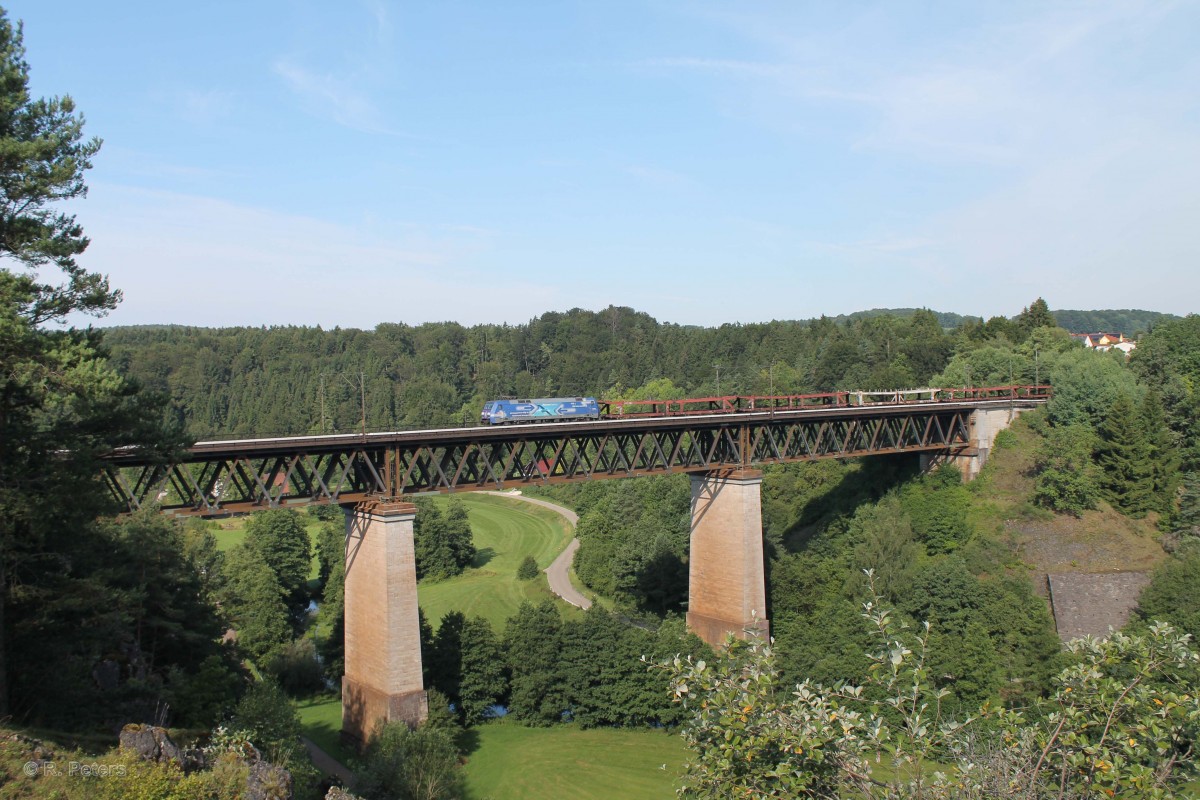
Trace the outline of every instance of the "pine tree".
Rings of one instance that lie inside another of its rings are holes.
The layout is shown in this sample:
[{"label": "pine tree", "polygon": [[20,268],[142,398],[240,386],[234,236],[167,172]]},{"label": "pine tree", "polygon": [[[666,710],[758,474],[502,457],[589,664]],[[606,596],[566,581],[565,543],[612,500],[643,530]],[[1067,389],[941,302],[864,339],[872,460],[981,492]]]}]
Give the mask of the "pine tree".
[{"label": "pine tree", "polygon": [[552,601],[547,600],[537,606],[524,602],[516,615],[508,620],[504,641],[507,663],[511,672],[511,696],[509,708],[511,714],[527,724],[544,725],[559,722],[566,707],[559,677],[562,619]]},{"label": "pine tree", "polygon": [[1188,473],[1182,478],[1179,502],[1179,507],[1171,517],[1170,528],[1172,533],[1181,541],[1200,541],[1200,476],[1195,473]]},{"label": "pine tree", "polygon": [[248,518],[245,527],[247,544],[255,549],[274,573],[280,585],[288,596],[291,604],[303,608],[307,603],[307,581],[311,568],[312,556],[310,539],[296,512],[284,509],[276,509],[254,513]]},{"label": "pine tree", "polygon": [[422,500],[417,502],[418,510],[414,523],[414,542],[417,579],[439,580],[456,574],[454,558],[448,539],[445,520],[438,507],[427,501]]},{"label": "pine tree", "polygon": [[445,521],[449,547],[452,553],[457,574],[470,565],[476,554],[468,512],[465,505],[459,499],[452,499],[448,505]]},{"label": "pine tree", "polygon": [[508,682],[505,672],[503,654],[499,641],[489,622],[481,617],[474,617],[466,622],[461,632],[461,667],[460,700],[465,720],[468,725],[477,724],[487,719],[492,706],[503,701],[508,692]]},{"label": "pine tree", "polygon": [[1146,442],[1150,487],[1152,494],[1151,509],[1164,513],[1171,512],[1179,482],[1180,457],[1172,433],[1167,424],[1160,393],[1152,386],[1143,400],[1141,411],[1141,422]]},{"label": "pine tree", "polygon": [[1136,516],[1142,515],[1154,506],[1153,480],[1151,468],[1149,447],[1145,437],[1141,419],[1128,395],[1122,392],[1110,407],[1099,429],[1100,441],[1097,448],[1097,462],[1101,472],[1100,480],[1104,497],[1113,505],[1125,513]]},{"label": "pine tree", "polygon": [[244,542],[229,552],[225,565],[226,577],[224,606],[232,618],[238,633],[238,645],[260,663],[272,651],[290,641],[291,635],[285,593],[271,568],[264,562],[256,549]]},{"label": "pine tree", "polygon": [[428,670],[431,679],[430,684],[439,690],[453,703],[461,708],[460,684],[462,677],[462,633],[467,620],[461,612],[451,611],[444,615],[434,636]]},{"label": "pine tree", "polygon": [[[25,714],[52,702],[72,702],[61,681],[70,681],[83,705],[94,686],[87,661],[95,655],[79,651],[80,630],[100,631],[92,618],[111,611],[93,598],[111,595],[103,552],[95,562],[82,557],[99,538],[91,523],[100,512],[112,510],[98,480],[100,455],[122,445],[163,451],[182,443],[163,433],[161,409],[108,364],[98,331],[66,326],[73,314],[103,316],[121,300],[104,275],[88,272],[75,261],[89,244],[74,216],[63,211],[64,202],[87,195],[83,177],[101,141],[83,138],[83,120],[70,97],[32,98],[21,25],[14,26],[0,8],[0,257],[7,266],[0,267],[0,718],[8,715],[17,690]],[[74,605],[72,625],[64,625],[51,616],[55,604]],[[82,661],[78,664],[63,661],[70,650]],[[52,689],[45,682],[49,677],[61,682]]]},{"label": "pine tree", "polygon": [[1021,340],[1027,339],[1034,329],[1045,327],[1057,327],[1058,323],[1043,299],[1039,297],[1028,307],[1022,310],[1015,320],[1016,326],[1020,334]]}]

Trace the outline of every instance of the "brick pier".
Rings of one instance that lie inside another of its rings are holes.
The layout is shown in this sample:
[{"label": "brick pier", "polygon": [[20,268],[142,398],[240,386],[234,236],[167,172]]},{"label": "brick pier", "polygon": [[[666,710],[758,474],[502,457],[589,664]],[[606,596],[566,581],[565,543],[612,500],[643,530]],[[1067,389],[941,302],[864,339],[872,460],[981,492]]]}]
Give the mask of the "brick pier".
[{"label": "brick pier", "polygon": [[343,736],[356,745],[364,745],[379,722],[402,720],[414,727],[427,717],[427,697],[423,686],[413,528],[416,506],[400,502],[368,502],[345,507],[347,528],[344,606],[345,614],[345,672],[342,684]]}]

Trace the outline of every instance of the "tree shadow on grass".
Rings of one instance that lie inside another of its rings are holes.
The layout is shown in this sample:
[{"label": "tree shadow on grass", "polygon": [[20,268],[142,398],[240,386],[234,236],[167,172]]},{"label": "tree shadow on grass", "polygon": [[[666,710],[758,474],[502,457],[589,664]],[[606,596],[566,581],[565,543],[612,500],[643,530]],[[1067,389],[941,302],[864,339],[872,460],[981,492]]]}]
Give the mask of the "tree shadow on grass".
[{"label": "tree shadow on grass", "polygon": [[477,550],[471,562],[471,567],[476,569],[481,568],[488,564],[496,555],[494,548],[488,547]]},{"label": "tree shadow on grass", "polygon": [[479,749],[481,742],[481,738],[479,732],[473,728],[467,728],[460,731],[455,737],[458,748],[460,752],[466,755],[470,755]]}]

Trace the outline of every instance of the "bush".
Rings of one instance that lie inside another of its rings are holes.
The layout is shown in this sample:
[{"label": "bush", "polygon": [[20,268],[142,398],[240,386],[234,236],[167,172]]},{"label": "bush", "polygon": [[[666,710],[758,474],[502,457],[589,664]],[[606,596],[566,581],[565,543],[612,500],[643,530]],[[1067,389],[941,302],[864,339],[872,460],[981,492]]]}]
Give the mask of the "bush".
[{"label": "bush", "polygon": [[[828,687],[806,680],[791,692],[781,691],[771,646],[758,637],[730,641],[712,664],[678,656],[666,664],[675,698],[690,705],[691,716],[682,733],[691,753],[681,794],[693,798],[755,797],[966,798],[1168,798],[1182,795],[1184,782],[1196,774],[1193,748],[1200,719],[1200,702],[1188,683],[1200,662],[1188,636],[1163,623],[1152,624],[1144,635],[1113,634],[1108,640],[1075,640],[1069,646],[1076,663],[1059,674],[1049,699],[1039,701],[1027,714],[984,706],[976,717],[955,721],[943,717],[941,702],[946,693],[933,685],[925,656],[932,626],[926,624],[919,635],[905,634],[876,595],[863,607],[877,644],[864,686],[842,683]],[[928,772],[933,764],[944,765],[944,771]]]},{"label": "bush", "polygon": [[172,667],[168,673],[168,683],[172,705],[177,717],[175,724],[184,724],[196,727],[210,728],[222,719],[233,707],[242,691],[243,677],[220,655],[215,654],[206,658],[192,675],[177,667]]},{"label": "bush", "polygon": [[325,689],[325,680],[322,668],[317,658],[316,649],[312,640],[308,638],[295,639],[272,654],[267,665],[267,672],[273,676],[285,692],[293,697],[306,696]]},{"label": "bush", "polygon": [[356,791],[369,800],[437,800],[460,797],[462,788],[462,775],[459,766],[460,755],[450,731],[426,726],[411,731],[404,722],[393,722],[378,728],[364,755],[363,766],[359,773]]},{"label": "bush", "polygon": [[250,732],[252,743],[270,760],[275,761],[278,754],[290,752],[298,743],[301,730],[299,718],[290,700],[280,687],[273,682],[264,680],[254,684],[240,701],[233,715],[232,728]]},{"label": "bush", "polygon": [[1057,512],[1081,516],[1083,511],[1095,508],[1100,492],[1092,463],[1092,451],[1095,439],[1090,430],[1082,425],[1051,428],[1037,456],[1034,501],[1038,504]]},{"label": "bush", "polygon": [[1018,436],[1011,430],[1006,429],[998,431],[993,442],[993,452],[1012,449],[1016,447],[1019,443]]},{"label": "bush", "polygon": [[540,572],[538,565],[533,556],[529,555],[524,558],[518,568],[517,573],[517,578],[521,580],[531,580],[537,578]]}]

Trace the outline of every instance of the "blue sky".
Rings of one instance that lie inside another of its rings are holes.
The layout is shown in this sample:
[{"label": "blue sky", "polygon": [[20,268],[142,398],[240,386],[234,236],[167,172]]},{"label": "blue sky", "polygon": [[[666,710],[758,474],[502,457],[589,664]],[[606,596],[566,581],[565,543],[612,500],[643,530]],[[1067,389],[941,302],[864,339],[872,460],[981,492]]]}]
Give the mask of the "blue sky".
[{"label": "blue sky", "polygon": [[544,311],[628,305],[667,321],[696,324],[800,318],[878,307],[921,306],[986,316],[1014,314],[1040,294],[1056,308],[1144,308],[1183,314],[1200,309],[1200,7],[1196,2],[811,3],[793,2],[213,2],[9,0],[9,17],[23,20],[35,94],[71,94],[104,145],[89,176],[90,196],[73,207],[93,241],[84,265],[108,274],[127,299],[105,324],[315,324],[369,328],[382,321],[522,322]]}]

